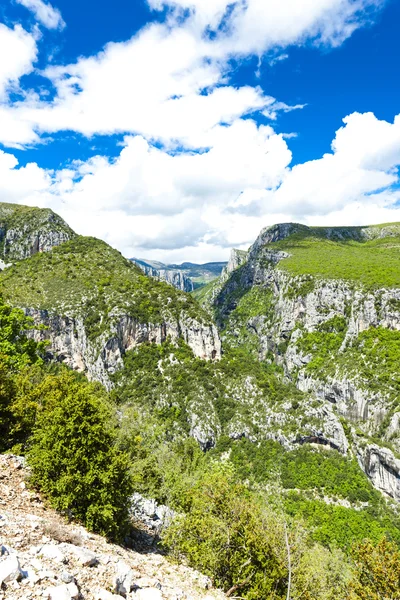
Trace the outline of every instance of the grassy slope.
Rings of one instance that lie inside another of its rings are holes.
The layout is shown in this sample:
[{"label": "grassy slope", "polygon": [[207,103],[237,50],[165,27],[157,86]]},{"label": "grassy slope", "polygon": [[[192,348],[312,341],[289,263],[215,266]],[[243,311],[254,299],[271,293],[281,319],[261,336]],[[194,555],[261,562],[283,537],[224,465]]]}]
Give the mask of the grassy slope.
[{"label": "grassy slope", "polygon": [[[362,283],[366,288],[395,287],[400,287],[400,226],[396,232],[397,224],[376,226],[370,229],[372,239],[363,239],[358,236],[358,228],[349,228],[348,232],[354,230],[354,239],[333,239],[327,239],[325,228],[311,228],[307,231],[295,234],[281,241],[271,244],[269,248],[287,251],[292,256],[281,261],[278,268],[288,271],[294,275],[302,275],[309,274],[317,277],[349,280]],[[374,237],[383,228],[388,229],[393,234],[382,238]]]},{"label": "grassy slope", "polygon": [[88,330],[94,338],[106,328],[112,311],[122,312],[144,322],[159,323],[167,313],[179,318],[181,312],[198,319],[210,320],[190,295],[178,291],[168,284],[146,277],[141,270],[105,243],[97,239],[78,236],[47,253],[41,253],[18,263],[1,273],[0,280],[5,300],[17,306],[53,310],[61,314],[83,315]]}]

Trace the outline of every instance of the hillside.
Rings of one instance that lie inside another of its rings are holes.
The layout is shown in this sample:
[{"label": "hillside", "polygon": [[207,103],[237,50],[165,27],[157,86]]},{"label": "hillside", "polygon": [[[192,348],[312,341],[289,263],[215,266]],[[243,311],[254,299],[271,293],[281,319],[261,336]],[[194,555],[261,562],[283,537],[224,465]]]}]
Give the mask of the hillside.
[{"label": "hillside", "polygon": [[72,229],[66,224],[64,220],[49,209],[42,209],[12,204],[0,203],[0,258],[5,264],[26,258],[38,252],[48,251],[66,241],[72,239],[75,235]]},{"label": "hillside", "polygon": [[131,260],[141,268],[146,274],[166,281],[178,289],[188,292],[199,290],[208,283],[216,279],[221,273],[226,264],[225,262],[219,262],[200,264],[185,262],[181,264],[165,264],[158,261],[132,258]]},{"label": "hillside", "polygon": [[[127,512],[134,492],[152,501],[150,506],[167,505],[175,517],[162,534],[163,551],[207,574],[230,596],[237,592],[249,600],[287,598],[289,576],[288,547],[293,553],[293,600],[349,600],[347,589],[365,589],[357,552],[393,558],[394,577],[398,577],[390,589],[400,589],[397,548],[400,544],[397,384],[400,289],[389,285],[377,290],[356,279],[333,277],[339,268],[332,264],[329,278],[323,272],[294,274],[285,265],[291,260],[304,267],[314,251],[314,243],[332,245],[340,256],[339,265],[351,269],[354,246],[369,261],[373,243],[380,242],[387,252],[396,249],[397,225],[366,228],[310,229],[286,223],[264,230],[248,252],[234,251],[221,276],[201,290],[203,309],[194,297],[147,275],[101,240],[79,236],[11,265],[0,274],[3,299],[0,303],[0,449],[27,455],[33,474],[31,484],[44,492],[53,506],[99,533],[115,537],[131,529]],[[83,598],[92,596],[84,575],[81,585]],[[365,600],[354,592],[350,600]]]},{"label": "hillside", "polygon": [[231,261],[231,268],[203,294],[203,304],[210,307],[220,327],[223,343],[245,347],[261,360],[272,360],[282,367],[287,378],[303,391],[309,393],[319,401],[330,403],[337,417],[348,419],[346,436],[362,467],[377,488],[400,500],[399,422],[398,401],[398,363],[400,339],[400,285],[398,261],[400,245],[400,225],[390,224],[370,227],[312,228],[294,224],[283,224],[264,229],[242,262]]},{"label": "hillside", "polygon": [[222,593],[212,589],[208,578],[187,567],[172,565],[150,545],[145,554],[110,543],[100,536],[89,532],[82,526],[72,524],[49,507],[37,492],[27,488],[26,480],[30,471],[20,467],[23,463],[20,458],[9,455],[0,455],[0,490],[2,501],[0,507],[0,597],[12,600],[40,597],[52,600],[85,598],[85,600],[122,600],[128,593],[131,600],[174,600],[178,598],[190,600],[210,600],[225,597]]},{"label": "hillside", "polygon": [[218,333],[207,315],[190,296],[176,290],[171,286],[147,277],[137,267],[115,250],[100,240],[78,236],[46,253],[39,253],[6,269],[0,277],[4,298],[13,305],[23,308],[39,323],[50,329],[37,335],[51,339],[49,351],[53,357],[62,355],[62,360],[72,368],[85,371],[90,377],[99,380],[106,385],[110,384],[109,375],[122,365],[122,357],[125,351],[144,341],[160,342],[170,337],[174,339],[181,337],[187,342],[197,356],[210,359],[220,355],[220,346]]}]

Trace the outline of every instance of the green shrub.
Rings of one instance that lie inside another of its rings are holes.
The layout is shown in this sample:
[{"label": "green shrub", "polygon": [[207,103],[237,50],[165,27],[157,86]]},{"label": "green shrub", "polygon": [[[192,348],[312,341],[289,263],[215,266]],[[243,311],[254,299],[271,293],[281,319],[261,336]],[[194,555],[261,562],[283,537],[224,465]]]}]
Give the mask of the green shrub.
[{"label": "green shrub", "polygon": [[42,490],[55,508],[64,512],[72,518],[79,520],[90,529],[113,538],[120,538],[123,534],[128,520],[128,499],[132,492],[132,485],[126,456],[115,448],[116,433],[114,428],[112,411],[106,402],[105,395],[94,386],[77,382],[68,374],[63,374],[61,385],[65,390],[54,404],[39,413],[35,429],[31,439],[31,447],[27,457],[32,470],[32,484]]},{"label": "green shrub", "polygon": [[397,546],[383,537],[376,545],[367,540],[353,548],[353,556],[355,564],[355,576],[351,585],[350,600],[400,600],[400,553]]},{"label": "green shrub", "polygon": [[228,468],[220,465],[213,469],[189,491],[188,512],[184,515],[177,517],[165,533],[164,542],[176,558],[184,556],[188,559],[190,564],[211,577],[215,585],[224,589],[226,593],[252,600],[274,597],[278,600],[286,597],[288,574],[284,551],[284,537],[283,526],[273,513],[259,503],[248,491],[245,486],[235,481]]}]

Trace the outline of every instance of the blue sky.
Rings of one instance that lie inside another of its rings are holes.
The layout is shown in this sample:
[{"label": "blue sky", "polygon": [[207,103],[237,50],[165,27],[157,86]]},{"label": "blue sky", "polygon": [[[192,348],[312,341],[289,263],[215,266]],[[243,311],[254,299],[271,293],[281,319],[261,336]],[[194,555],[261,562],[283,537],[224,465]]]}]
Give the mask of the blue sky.
[{"label": "blue sky", "polygon": [[126,254],[171,261],[225,259],[232,246],[246,248],[264,225],[280,221],[299,221],[311,224],[360,224],[398,220],[400,144],[400,48],[399,35],[400,3],[394,0],[246,0],[162,0],[105,2],[62,0],[49,4],[39,0],[13,0],[0,5],[0,185],[0,200],[52,207],[80,233],[100,236]]}]

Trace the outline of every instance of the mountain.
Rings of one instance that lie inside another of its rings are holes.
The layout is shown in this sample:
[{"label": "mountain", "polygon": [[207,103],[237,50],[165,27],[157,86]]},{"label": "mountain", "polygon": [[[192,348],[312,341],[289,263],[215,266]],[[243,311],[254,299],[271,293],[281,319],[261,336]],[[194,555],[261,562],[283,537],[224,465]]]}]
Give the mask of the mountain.
[{"label": "mountain", "polygon": [[246,256],[234,250],[229,265],[218,281],[203,289],[202,303],[211,309],[221,332],[223,344],[235,347],[247,347],[260,361],[272,361],[283,369],[285,378],[321,406],[327,403],[337,424],[338,440],[327,440],[322,431],[315,430],[314,439],[320,444],[334,443],[344,452],[352,452],[375,486],[393,498],[400,499],[400,413],[398,409],[400,341],[400,224],[387,224],[369,227],[338,227],[318,228],[289,223],[264,228]]},{"label": "mountain", "polygon": [[178,289],[189,292],[200,289],[205,285],[219,276],[227,263],[225,262],[216,262],[200,264],[185,262],[180,265],[174,264],[166,264],[156,261],[131,258],[131,260],[136,264],[148,275],[166,281]]},{"label": "mountain", "polygon": [[[132,499],[150,507],[144,523],[162,536],[163,548],[209,576],[229,596],[236,592],[243,598],[303,598],[348,600],[350,585],[354,600],[370,597],[378,585],[391,598],[400,572],[398,377],[400,322],[399,224],[390,224],[366,228],[309,228],[295,224],[283,224],[264,229],[248,252],[235,250],[219,277],[190,295],[148,275],[101,240],[76,235],[57,217],[50,214],[51,232],[48,244],[27,245],[27,258],[19,252],[26,230],[38,237],[44,226],[35,209],[17,208],[25,220],[14,225],[7,253],[19,257],[0,273],[0,450],[27,454],[34,483],[51,504],[98,532],[136,543],[138,531],[129,518],[143,519]],[[26,594],[24,573],[14,571],[22,586],[4,582],[17,599]],[[372,561],[391,565],[394,575],[382,582],[380,569],[374,572]],[[19,557],[1,550],[0,575]],[[1,514],[2,535],[12,530]],[[74,574],[82,590],[87,577]],[[103,600],[111,600],[109,582]],[[142,598],[141,588],[128,596]]]},{"label": "mountain", "polygon": [[167,266],[152,260],[150,264],[138,259],[131,259],[131,261],[137,265],[145,274],[154,278],[165,281],[177,289],[187,292],[192,292],[194,288],[192,280],[185,275],[182,270],[166,268]]},{"label": "mountain", "polygon": [[75,234],[62,218],[49,209],[41,209],[34,207],[21,206],[14,204],[0,203],[0,260],[7,263],[26,258],[38,252],[45,252],[73,238]]},{"label": "mountain", "polygon": [[6,258],[21,256],[31,248],[30,241],[39,239],[38,251],[8,267],[0,274],[0,282],[5,300],[14,306],[20,307],[39,324],[48,329],[35,332],[37,339],[49,338],[48,356],[60,360],[74,369],[85,372],[89,378],[100,381],[107,387],[111,386],[110,376],[123,365],[123,355],[127,350],[147,341],[160,343],[167,339],[183,339],[197,356],[207,359],[220,357],[220,344],[218,332],[209,317],[191,297],[162,282],[146,277],[139,268],[105,243],[97,239],[76,236],[60,218],[48,211],[19,207],[10,218],[23,216],[13,227]]}]

